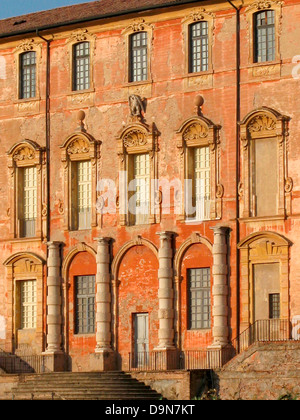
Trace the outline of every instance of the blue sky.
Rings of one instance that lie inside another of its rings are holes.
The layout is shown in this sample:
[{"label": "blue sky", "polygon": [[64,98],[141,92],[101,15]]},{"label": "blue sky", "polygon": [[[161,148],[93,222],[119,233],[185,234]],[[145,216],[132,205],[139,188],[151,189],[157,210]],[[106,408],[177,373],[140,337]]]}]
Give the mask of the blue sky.
[{"label": "blue sky", "polygon": [[2,0],[0,7],[0,19],[4,19],[10,17],[17,16],[38,11],[51,9],[53,8],[67,6],[75,4],[88,2],[93,0],[31,0]]}]

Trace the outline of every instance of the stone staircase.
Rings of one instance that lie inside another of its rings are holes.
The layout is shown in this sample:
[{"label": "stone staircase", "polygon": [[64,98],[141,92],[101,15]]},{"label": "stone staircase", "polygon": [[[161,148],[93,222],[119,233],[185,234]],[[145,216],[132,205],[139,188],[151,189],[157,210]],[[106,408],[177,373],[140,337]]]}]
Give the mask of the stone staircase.
[{"label": "stone staircase", "polygon": [[107,400],[157,400],[162,399],[162,396],[143,383],[133,378],[128,374],[121,372],[89,373],[72,373],[66,372],[64,373],[53,373],[38,375],[33,375],[25,376],[23,382],[19,382],[11,391],[6,393],[5,399],[10,400]]}]

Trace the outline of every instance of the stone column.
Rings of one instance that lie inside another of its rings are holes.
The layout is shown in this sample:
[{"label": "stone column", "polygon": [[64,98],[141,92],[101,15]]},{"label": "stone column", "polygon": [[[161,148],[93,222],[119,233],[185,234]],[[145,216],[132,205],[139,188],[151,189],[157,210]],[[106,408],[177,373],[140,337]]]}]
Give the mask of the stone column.
[{"label": "stone column", "polygon": [[62,316],[61,277],[61,271],[60,242],[48,242],[48,251],[47,268],[48,272],[47,277],[47,330],[46,343],[47,343],[44,361],[45,367],[51,371],[64,371],[64,354],[62,350]]},{"label": "stone column", "polygon": [[158,294],[159,304],[159,311],[158,315],[159,321],[159,344],[155,351],[161,351],[165,352],[165,369],[169,369],[174,368],[173,364],[175,359],[171,361],[170,354],[170,350],[173,354],[175,349],[174,344],[174,301],[173,278],[173,258],[172,241],[173,233],[169,232],[162,232],[157,234],[160,236],[160,247],[158,256],[159,260],[159,268],[158,272],[159,286]]},{"label": "stone column", "polygon": [[213,286],[212,290],[213,300],[213,344],[210,348],[221,348],[227,345],[229,336],[228,319],[228,264],[227,257],[228,259],[227,246],[227,235],[230,228],[224,227],[215,227],[211,229],[214,231],[213,260]]},{"label": "stone column", "polygon": [[46,353],[62,353],[62,315],[61,280],[61,271],[60,242],[48,242],[48,252],[47,267],[48,271],[47,280],[47,346]]},{"label": "stone column", "polygon": [[97,238],[97,255],[96,259],[97,263],[96,288],[96,345],[95,354],[90,357],[91,368],[103,371],[106,370],[114,370],[114,356],[111,345],[112,336],[111,329],[111,322],[112,318],[111,313],[111,304],[112,300],[111,295],[110,255],[110,250],[109,248],[110,238]]}]

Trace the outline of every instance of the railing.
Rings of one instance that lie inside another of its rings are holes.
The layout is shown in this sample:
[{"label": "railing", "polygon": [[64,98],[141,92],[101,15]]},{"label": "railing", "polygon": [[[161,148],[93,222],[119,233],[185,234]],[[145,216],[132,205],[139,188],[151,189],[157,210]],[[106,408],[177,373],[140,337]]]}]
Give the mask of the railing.
[{"label": "railing", "polygon": [[293,340],[291,333],[291,326],[289,320],[274,319],[257,321],[243,332],[226,347],[221,349],[211,349],[189,350],[181,352],[176,351],[167,353],[165,352],[145,352],[136,354],[132,353],[129,354],[129,371],[142,371],[177,370],[209,370],[221,368],[237,355],[245,351],[252,345],[259,342],[285,342]]},{"label": "railing", "polygon": [[289,341],[293,340],[291,333],[291,326],[289,320],[273,319],[267,320],[261,320],[257,321],[248,328],[243,332],[237,338],[232,341],[232,346],[235,350],[236,354],[239,354],[245,351],[252,345],[259,342],[282,342]]},{"label": "railing", "polygon": [[40,373],[44,373],[48,371],[47,366],[47,356],[43,355],[24,355],[20,356],[13,354],[7,353],[0,349],[0,367],[5,373],[12,374],[21,374]]}]

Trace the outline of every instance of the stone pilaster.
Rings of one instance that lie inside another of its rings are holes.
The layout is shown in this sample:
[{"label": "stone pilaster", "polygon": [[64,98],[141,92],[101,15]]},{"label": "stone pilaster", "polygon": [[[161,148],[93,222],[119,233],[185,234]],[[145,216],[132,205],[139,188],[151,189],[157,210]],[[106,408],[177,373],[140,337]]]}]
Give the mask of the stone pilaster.
[{"label": "stone pilaster", "polygon": [[229,228],[225,227],[215,227],[211,229],[214,231],[213,260],[213,286],[212,290],[213,300],[213,341],[212,348],[221,348],[227,345],[229,337],[228,318],[228,261],[227,238]]},{"label": "stone pilaster", "polygon": [[159,287],[158,295],[159,303],[159,311],[158,315],[159,321],[159,346],[154,350],[163,350],[174,349],[174,301],[173,278],[173,264],[172,260],[173,258],[172,241],[173,233],[169,232],[162,232],[157,234],[160,236],[160,247],[158,256],[159,260],[159,271],[158,269]]},{"label": "stone pilaster", "polygon": [[47,267],[48,271],[47,280],[47,343],[46,354],[53,354],[62,353],[62,315],[61,278],[61,271],[60,242],[48,242],[48,252]]}]

